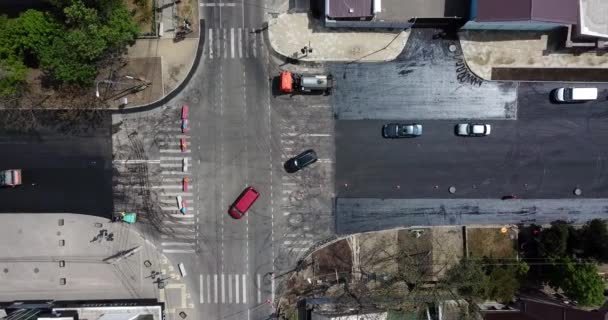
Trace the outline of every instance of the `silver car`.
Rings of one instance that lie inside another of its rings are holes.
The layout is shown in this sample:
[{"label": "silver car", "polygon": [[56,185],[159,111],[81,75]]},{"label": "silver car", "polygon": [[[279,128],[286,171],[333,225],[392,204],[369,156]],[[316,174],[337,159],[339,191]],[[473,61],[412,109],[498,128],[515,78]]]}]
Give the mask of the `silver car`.
[{"label": "silver car", "polygon": [[456,134],[459,136],[480,137],[489,135],[491,132],[491,125],[487,124],[462,123],[456,126]]},{"label": "silver car", "polygon": [[417,137],[422,134],[422,125],[418,124],[402,124],[392,123],[390,124],[385,124],[382,129],[382,136],[385,138],[404,138]]}]

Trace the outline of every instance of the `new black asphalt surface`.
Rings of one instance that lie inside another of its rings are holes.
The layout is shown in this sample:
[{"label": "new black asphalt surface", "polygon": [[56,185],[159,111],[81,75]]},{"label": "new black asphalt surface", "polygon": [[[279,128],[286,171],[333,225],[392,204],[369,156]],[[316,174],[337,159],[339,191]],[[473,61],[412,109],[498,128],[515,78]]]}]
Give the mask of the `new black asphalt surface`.
[{"label": "new black asphalt surface", "polygon": [[452,39],[444,39],[435,37],[439,31],[431,29],[412,29],[403,52],[394,61],[379,63],[349,63],[333,64],[329,66],[329,72],[334,75],[336,84],[331,99],[336,119],[340,120],[395,119],[449,119],[474,117],[494,120],[511,119],[515,118],[516,106],[516,82],[484,82],[469,72],[462,59],[459,41]]},{"label": "new black asphalt surface", "polygon": [[17,187],[0,189],[0,212],[7,213],[23,212],[38,213],[77,213],[109,217],[113,211],[112,188],[112,169],[111,120],[109,114],[100,112],[90,113],[85,112],[69,115],[64,112],[53,111],[32,113],[27,111],[1,111],[0,116],[0,169],[22,169],[23,184]]},{"label": "new black asphalt surface", "polygon": [[[423,124],[423,134],[420,138],[390,140],[381,138],[381,126],[388,121],[336,121],[337,170],[336,189],[339,198],[479,198],[498,199],[504,195],[514,194],[524,199],[550,199],[574,197],[573,190],[580,187],[583,192],[580,197],[605,198],[608,194],[607,166],[608,148],[608,106],[606,85],[602,86],[599,100],[580,104],[553,104],[549,98],[549,92],[561,84],[520,84],[518,91],[518,120],[488,121],[465,120],[437,121],[419,121],[412,119],[403,123],[415,122]],[[492,124],[492,133],[486,137],[459,137],[454,134],[454,126],[460,122],[479,122]],[[448,192],[450,186],[457,188],[454,194]]]}]

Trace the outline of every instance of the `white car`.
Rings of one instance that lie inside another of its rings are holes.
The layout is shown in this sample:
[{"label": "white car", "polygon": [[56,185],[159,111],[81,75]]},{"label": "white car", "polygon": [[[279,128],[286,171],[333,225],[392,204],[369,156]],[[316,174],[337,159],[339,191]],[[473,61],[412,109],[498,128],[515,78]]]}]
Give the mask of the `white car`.
[{"label": "white car", "polygon": [[463,123],[456,126],[456,134],[459,136],[464,136],[475,137],[486,136],[491,133],[491,125],[487,124],[477,124],[467,123]]}]

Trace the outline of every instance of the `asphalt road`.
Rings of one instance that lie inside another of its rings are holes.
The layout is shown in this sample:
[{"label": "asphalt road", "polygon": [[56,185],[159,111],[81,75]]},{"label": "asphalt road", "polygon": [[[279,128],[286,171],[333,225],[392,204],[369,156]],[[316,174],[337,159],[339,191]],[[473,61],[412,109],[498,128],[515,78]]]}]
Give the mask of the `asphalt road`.
[{"label": "asphalt road", "polygon": [[109,217],[113,210],[112,185],[112,167],[111,124],[110,115],[102,113],[83,113],[59,119],[57,112],[38,112],[34,113],[15,111],[2,111],[0,130],[0,146],[2,150],[0,160],[0,169],[9,169],[18,168],[22,169],[23,185],[13,188],[1,188],[0,193],[0,212],[12,213],[16,212],[77,213]]},{"label": "asphalt road", "polygon": [[[556,84],[521,84],[519,88],[518,120],[492,121],[481,121],[492,125],[492,134],[486,137],[463,138],[454,135],[454,127],[458,122],[477,121],[473,119],[462,121],[427,121],[409,120],[423,125],[423,136],[411,139],[382,139],[380,131],[385,121],[338,121],[336,126],[337,166],[336,186],[339,197],[354,198],[484,198],[497,199],[505,195],[514,194],[521,198],[534,199],[566,198],[574,197],[573,190],[578,187],[584,191],[581,197],[604,198],[608,193],[608,184],[605,159],[608,154],[608,102],[604,99],[583,104],[557,105],[549,102],[548,93]],[[452,185],[457,189],[453,195],[447,191]],[[604,89],[600,96],[605,97],[608,92]]]},{"label": "asphalt road", "polygon": [[508,82],[482,82],[468,72],[463,64],[458,41],[447,39],[439,39],[434,36],[438,31],[431,29],[412,29],[403,52],[394,61],[381,63],[349,63],[333,64],[329,66],[329,72],[334,75],[336,82],[335,88],[331,101],[337,120],[366,120],[381,119],[385,120],[412,119],[426,120],[475,118],[497,120],[514,119],[516,110],[516,83]]}]

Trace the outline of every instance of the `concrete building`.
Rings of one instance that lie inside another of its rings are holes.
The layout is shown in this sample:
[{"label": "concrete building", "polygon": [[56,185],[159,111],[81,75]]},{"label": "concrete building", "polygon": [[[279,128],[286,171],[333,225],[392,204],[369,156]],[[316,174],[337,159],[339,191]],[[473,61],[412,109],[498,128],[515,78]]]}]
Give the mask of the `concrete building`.
[{"label": "concrete building", "polygon": [[95,320],[164,320],[164,304],[151,299],[140,299],[138,300],[120,300],[112,301],[108,300],[92,301],[17,301],[0,303],[0,319],[7,320],[76,320],[80,319]]},{"label": "concrete building", "polygon": [[387,28],[408,28],[416,25],[447,26],[460,24],[467,13],[467,1],[463,0],[325,0],[325,25],[329,27]]}]

